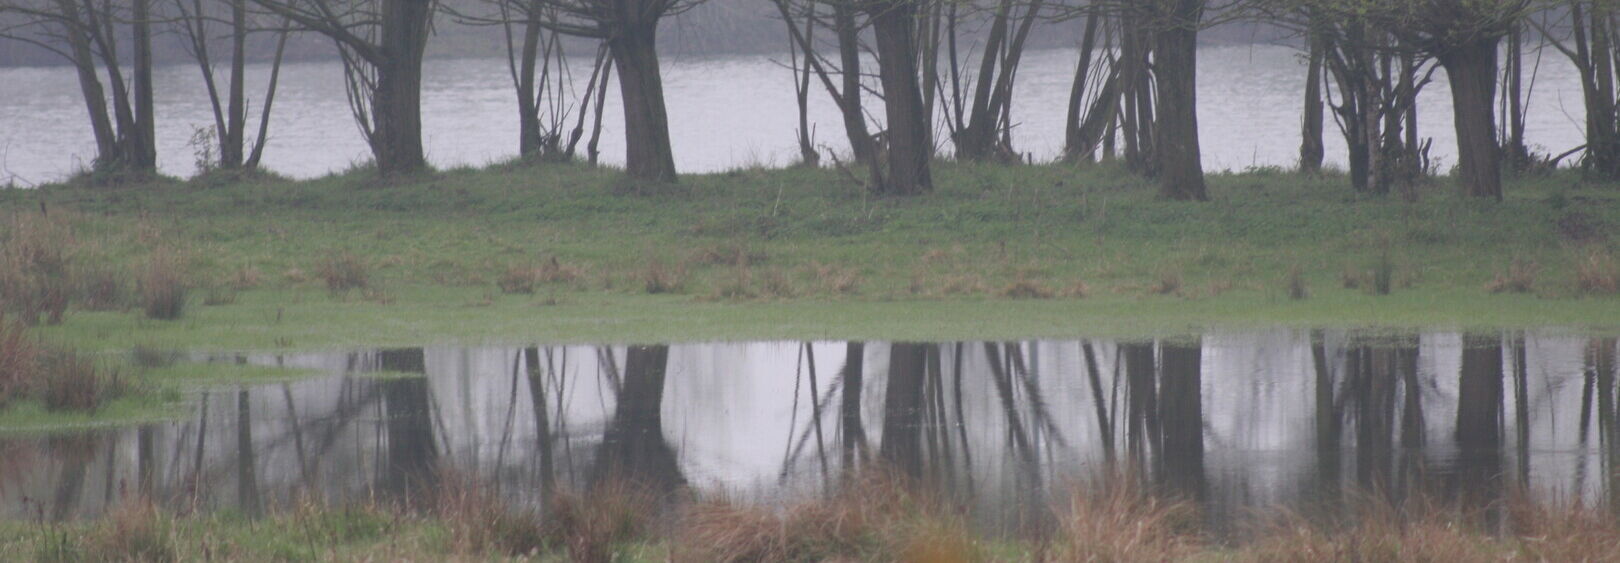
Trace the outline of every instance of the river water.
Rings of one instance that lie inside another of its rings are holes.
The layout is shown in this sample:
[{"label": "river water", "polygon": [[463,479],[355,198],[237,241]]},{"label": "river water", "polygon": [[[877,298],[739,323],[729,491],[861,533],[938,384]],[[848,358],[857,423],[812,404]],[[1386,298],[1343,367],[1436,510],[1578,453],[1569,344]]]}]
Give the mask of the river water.
[{"label": "river water", "polygon": [[195,391],[188,412],[176,420],[121,428],[0,436],[0,518],[93,517],[139,489],[170,506],[253,513],[285,505],[307,492],[331,501],[417,495],[445,469],[488,483],[517,505],[541,506],[554,491],[583,488],[611,470],[653,489],[766,503],[818,497],[852,469],[874,461],[940,484],[987,529],[1015,530],[1068,485],[1103,473],[1111,463],[1131,464],[1171,491],[1201,500],[1212,523],[1240,522],[1260,507],[1329,508],[1350,491],[1469,499],[1490,505],[1520,490],[1550,502],[1611,499],[1620,494],[1616,444],[1616,339],[1555,330],[1465,335],[1440,331],[1399,335],[1276,328],[1151,341],[1096,340],[950,343],[772,342],[623,346],[437,347],[310,354],[197,354],[193,360],[307,368],[325,374],[287,383],[218,386]]},{"label": "river water", "polygon": [[[666,58],[664,72],[676,163],[682,172],[713,172],[754,165],[783,166],[796,160],[794,78],[779,55]],[[1296,161],[1304,71],[1298,52],[1285,46],[1207,46],[1200,51],[1200,129],[1207,168],[1213,171],[1291,165]],[[27,185],[63,178],[94,156],[94,145],[72,70],[60,68],[0,68],[0,180]],[[516,104],[504,59],[437,59],[426,63],[423,91],[425,140],[430,161],[437,166],[481,165],[512,157],[516,151]],[[298,178],[319,176],[370,158],[346,105],[338,62],[290,62],[284,68],[264,164],[269,169]],[[1074,50],[1031,51],[1019,71],[1013,108],[1015,148],[1037,160],[1053,158],[1061,148],[1066,101],[1076,57]],[[176,65],[156,70],[160,170],[185,177],[194,172],[195,148],[189,144],[194,128],[213,123],[196,67]],[[1557,154],[1583,143],[1581,92],[1576,74],[1561,56],[1549,50],[1538,65],[1528,121],[1530,143]],[[1434,138],[1434,155],[1445,170],[1455,163],[1449,93],[1441,70],[1421,98],[1421,134]],[[848,150],[836,110],[823,91],[812,91],[811,121],[817,142],[835,150]],[[615,93],[609,96],[602,149],[604,163],[623,162],[622,118]],[[1343,144],[1329,125],[1329,162],[1343,163]],[[265,66],[249,66],[251,94],[267,73]],[[589,69],[589,61],[577,61],[575,70]]]}]

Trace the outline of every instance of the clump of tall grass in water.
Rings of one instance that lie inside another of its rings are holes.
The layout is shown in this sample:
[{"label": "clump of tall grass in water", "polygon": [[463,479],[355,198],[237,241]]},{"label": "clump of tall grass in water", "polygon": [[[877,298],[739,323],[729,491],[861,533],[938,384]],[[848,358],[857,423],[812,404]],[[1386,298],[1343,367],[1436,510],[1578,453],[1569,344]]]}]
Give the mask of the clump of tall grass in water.
[{"label": "clump of tall grass in water", "polygon": [[111,398],[123,394],[123,383],[115,370],[104,375],[92,360],[67,350],[51,350],[41,356],[42,388],[38,393],[48,411],[94,411]]},{"label": "clump of tall grass in water", "polygon": [[91,411],[128,391],[116,371],[107,372],[97,366],[93,360],[68,350],[50,348],[29,335],[25,326],[0,316],[0,409],[18,400],[37,399],[50,411]]},{"label": "clump of tall grass in water", "polygon": [[164,320],[175,320],[183,316],[187,300],[188,288],[183,274],[184,262],[171,251],[159,250],[152,254],[140,276],[140,291],[143,309],[148,318]]}]

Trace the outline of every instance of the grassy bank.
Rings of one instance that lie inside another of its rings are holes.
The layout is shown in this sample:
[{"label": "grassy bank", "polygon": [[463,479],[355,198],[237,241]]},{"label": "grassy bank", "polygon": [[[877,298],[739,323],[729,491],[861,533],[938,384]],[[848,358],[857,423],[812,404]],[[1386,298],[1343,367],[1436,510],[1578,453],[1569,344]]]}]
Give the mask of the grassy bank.
[{"label": "grassy bank", "polygon": [[23,224],[70,248],[62,284],[85,288],[58,325],[43,333],[79,347],[110,351],[141,344],[207,348],[315,348],[442,341],[625,341],[771,338],[1004,338],[1105,333],[1158,334],[1219,325],[1302,325],[1487,328],[1551,324],[1611,330],[1620,318],[1615,236],[1620,233],[1620,188],[1582,184],[1574,173],[1517,181],[1505,203],[1463,201],[1442,181],[1426,188],[1418,202],[1356,195],[1341,177],[1306,177],[1267,171],[1211,177],[1213,203],[1158,202],[1144,181],[1116,170],[940,164],[937,193],[914,199],[875,199],[827,169],[752,170],[692,177],[656,195],[625,194],[617,173],[574,166],[496,166],[384,182],[361,173],[304,181],[212,178],[109,188],[68,186],[0,192],[0,210],[12,235]]}]

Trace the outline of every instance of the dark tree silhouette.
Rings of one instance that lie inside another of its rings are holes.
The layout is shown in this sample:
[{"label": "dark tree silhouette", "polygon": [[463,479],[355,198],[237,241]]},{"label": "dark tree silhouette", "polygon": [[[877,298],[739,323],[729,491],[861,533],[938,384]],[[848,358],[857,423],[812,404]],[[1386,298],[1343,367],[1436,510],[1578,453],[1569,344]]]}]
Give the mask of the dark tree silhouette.
[{"label": "dark tree silhouette", "polygon": [[[97,145],[94,169],[104,172],[147,174],[156,172],[155,121],[153,102],[151,26],[154,18],[150,13],[151,0],[131,0],[126,3],[99,2],[92,0],[6,0],[0,3],[0,12],[12,19],[0,27],[0,36],[35,45],[60,55],[74,67]],[[131,48],[131,53],[120,52],[122,47]]]},{"label": "dark tree silhouette", "polygon": [[626,170],[635,179],[660,183],[672,183],[677,180],[657,48],[657,28],[663,19],[687,10],[703,0],[536,0],[556,14],[556,18],[539,24],[565,35],[596,38],[604,41],[618,71],[626,134]]},{"label": "dark tree silhouette", "polygon": [[930,164],[933,154],[930,131],[930,119],[926,112],[919,80],[917,27],[919,0],[879,0],[865,5],[875,36],[880,81],[882,85],[887,131],[883,134],[886,144],[884,163],[885,172],[873,189],[883,194],[904,196],[919,195],[933,190]]},{"label": "dark tree silhouette", "polygon": [[669,346],[632,346],[627,350],[622,383],[613,416],[605,433],[601,450],[597,456],[595,469],[592,473],[592,487],[614,480],[623,480],[637,487],[663,495],[670,494],[686,484],[673,450],[663,436],[662,411]]},{"label": "dark tree silhouette", "polygon": [[334,41],[341,52],[351,110],[373,154],[378,172],[385,174],[416,172],[427,167],[422,139],[420,100],[422,60],[433,17],[435,0],[249,0],[257,5]]}]

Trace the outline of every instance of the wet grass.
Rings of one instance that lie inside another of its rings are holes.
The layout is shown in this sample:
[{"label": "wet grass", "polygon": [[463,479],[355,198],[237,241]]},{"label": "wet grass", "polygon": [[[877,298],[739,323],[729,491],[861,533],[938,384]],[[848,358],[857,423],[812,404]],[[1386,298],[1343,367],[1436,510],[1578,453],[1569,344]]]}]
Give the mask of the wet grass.
[{"label": "wet grass", "polygon": [[[934,339],[1066,336],[1107,332],[1171,333],[1215,325],[1304,325],[1473,328],[1555,325],[1614,330],[1620,309],[1613,291],[1620,224],[1620,190],[1562,174],[1514,182],[1503,204],[1459,200],[1442,180],[1413,203],[1354,194],[1340,176],[1305,177],[1266,171],[1210,177],[1214,203],[1159,202],[1143,180],[1109,168],[940,164],[936,194],[905,200],[872,198],[825,169],[756,170],[686,177],[680,195],[613,194],[616,173],[570,165],[454,170],[384,186],[361,173],[297,182],[273,179],[206,185],[169,182],[140,186],[0,191],[1,230],[36,234],[3,240],[40,240],[45,229],[69,229],[84,267],[56,268],[49,254],[42,270],[141,272],[157,248],[185,248],[181,272],[191,288],[230,288],[174,321],[151,321],[77,297],[59,325],[42,332],[90,350],[120,349],[146,341],[176,348],[277,349],[441,342],[602,342],[821,337]],[[48,321],[54,296],[36,308]],[[38,284],[16,281],[22,295]],[[52,220],[39,227],[42,204]]]}]

